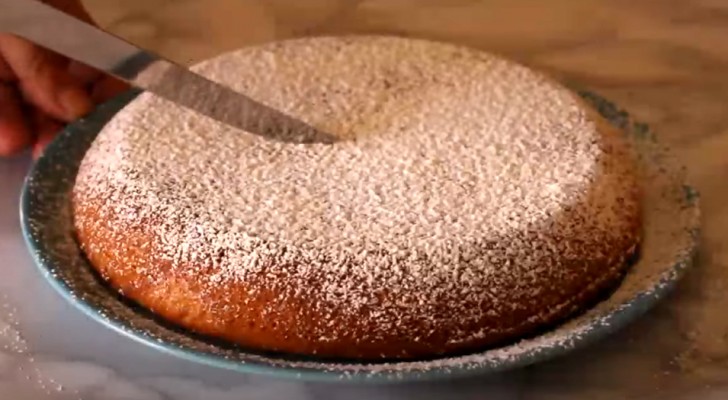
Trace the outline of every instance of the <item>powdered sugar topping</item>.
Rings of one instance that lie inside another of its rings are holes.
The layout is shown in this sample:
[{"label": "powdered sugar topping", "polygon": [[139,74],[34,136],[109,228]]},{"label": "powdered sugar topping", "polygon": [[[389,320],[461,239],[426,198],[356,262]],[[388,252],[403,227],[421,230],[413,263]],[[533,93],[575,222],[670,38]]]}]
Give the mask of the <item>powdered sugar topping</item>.
[{"label": "powdered sugar topping", "polygon": [[[633,183],[617,142],[598,128],[598,122],[572,94],[530,70],[491,56],[456,47],[423,41],[369,37],[296,40],[240,50],[200,64],[196,70],[343,139],[335,144],[284,144],[234,130],[144,93],[105,127],[82,164],[75,191],[80,199],[103,201],[99,217],[114,221],[117,236],[152,220],[155,239],[147,245],[187,276],[197,277],[210,291],[235,282],[245,282],[252,298],[262,288],[279,291],[280,297],[269,302],[271,314],[287,302],[304,298],[310,305],[299,313],[318,316],[317,339],[322,342],[344,335],[361,335],[366,328],[371,342],[410,332],[414,325],[423,336],[442,335],[438,327],[449,326],[448,343],[466,342],[489,332],[487,328],[473,332],[470,324],[490,318],[494,321],[544,301],[544,281],[557,286],[600,265],[620,265],[624,260],[613,258],[614,248],[631,249],[636,239],[628,234],[637,217]],[[325,324],[341,311],[349,333]],[[529,316],[535,320],[546,318],[563,303],[545,304],[543,314]],[[587,260],[582,265],[565,267],[563,260]],[[155,271],[142,271],[151,281],[160,277]]]}]

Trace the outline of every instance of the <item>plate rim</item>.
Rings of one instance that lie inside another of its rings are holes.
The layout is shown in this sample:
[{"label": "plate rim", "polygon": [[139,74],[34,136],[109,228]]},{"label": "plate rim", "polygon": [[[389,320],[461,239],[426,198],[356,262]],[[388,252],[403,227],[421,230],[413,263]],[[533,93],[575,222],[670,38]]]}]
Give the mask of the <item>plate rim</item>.
[{"label": "plate rim", "polygon": [[[109,100],[95,109],[86,117],[70,123],[53,139],[42,156],[32,164],[24,180],[20,196],[19,216],[23,239],[36,268],[55,291],[64,299],[90,319],[134,341],[166,354],[199,364],[238,372],[262,375],[271,377],[316,382],[399,383],[444,380],[492,374],[523,367],[556,358],[586,347],[611,335],[637,319],[670,293],[695,260],[699,248],[700,222],[699,194],[687,181],[685,175],[680,178],[690,205],[696,214],[696,221],[691,231],[692,241],[688,254],[674,262],[668,270],[674,272],[671,278],[661,275],[656,280],[652,291],[639,293],[621,303],[627,305],[600,317],[599,328],[574,338],[568,345],[554,345],[523,354],[513,361],[479,365],[470,368],[466,363],[459,366],[440,366],[425,370],[387,371],[374,374],[366,370],[352,372],[292,366],[285,366],[254,360],[239,361],[175,344],[160,341],[137,333],[138,328],[134,328],[115,318],[111,318],[81,296],[77,296],[66,280],[53,275],[52,261],[44,260],[40,253],[42,245],[31,228],[30,207],[32,202],[31,181],[37,176],[43,176],[44,163],[49,161],[46,154],[52,154],[76,130],[83,130],[85,121],[100,120],[105,124],[121,109],[142,92],[138,90],[131,90]],[[615,111],[624,114],[626,129],[633,129],[639,123],[604,97],[591,91],[582,91],[582,95],[593,96],[615,107]],[[485,350],[466,354],[462,357],[483,353]],[[97,136],[100,130],[95,131],[92,140]],[[342,364],[335,361],[327,364]],[[445,356],[441,358],[459,358]]]}]

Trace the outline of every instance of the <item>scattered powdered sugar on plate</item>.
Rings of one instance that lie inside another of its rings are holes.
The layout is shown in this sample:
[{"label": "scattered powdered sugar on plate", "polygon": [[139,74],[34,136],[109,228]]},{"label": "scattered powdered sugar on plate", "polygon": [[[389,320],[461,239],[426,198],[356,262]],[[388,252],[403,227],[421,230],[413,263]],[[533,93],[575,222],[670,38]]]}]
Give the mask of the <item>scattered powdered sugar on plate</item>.
[{"label": "scattered powdered sugar on plate", "polygon": [[584,97],[595,104],[597,109],[612,123],[626,130],[638,153],[645,198],[643,210],[643,242],[640,256],[620,286],[609,298],[588,311],[551,331],[513,344],[475,354],[433,360],[395,363],[340,363],[259,353],[200,338],[157,321],[146,311],[127,304],[98,280],[86,262],[73,239],[68,196],[79,164],[86,150],[104,123],[134,95],[129,95],[103,107],[93,116],[74,125],[59,138],[35,167],[25,189],[23,201],[25,230],[38,265],[58,291],[87,313],[128,336],[159,349],[199,362],[237,370],[321,380],[342,379],[369,380],[418,380],[502,370],[529,364],[558,355],[602,337],[644,312],[670,289],[691,261],[697,238],[698,222],[697,195],[685,184],[683,171],[677,167],[670,154],[657,143],[644,125],[632,123],[626,115],[595,95],[584,93]]},{"label": "scattered powdered sugar on plate", "polygon": [[0,293],[0,383],[5,380],[9,382],[3,387],[4,393],[19,396],[26,394],[35,395],[42,393],[50,395],[76,396],[74,391],[65,390],[64,386],[56,379],[42,370],[41,361],[37,360],[34,353],[30,349],[27,342],[21,333],[21,328],[17,316],[17,311],[8,298],[4,293]]},{"label": "scattered powdered sugar on plate", "polygon": [[63,359],[38,352],[28,343],[23,334],[25,327],[20,323],[17,310],[6,294],[0,292],[0,398],[4,400],[35,399],[74,400],[129,399],[157,399],[161,397],[143,385],[137,384],[105,367],[88,362]]},{"label": "scattered powdered sugar on plate", "polygon": [[6,295],[1,293],[0,294],[0,344],[3,352],[7,352],[15,354],[22,354],[28,351],[27,344],[21,335],[18,329],[18,323],[16,319],[16,310],[10,303]]}]

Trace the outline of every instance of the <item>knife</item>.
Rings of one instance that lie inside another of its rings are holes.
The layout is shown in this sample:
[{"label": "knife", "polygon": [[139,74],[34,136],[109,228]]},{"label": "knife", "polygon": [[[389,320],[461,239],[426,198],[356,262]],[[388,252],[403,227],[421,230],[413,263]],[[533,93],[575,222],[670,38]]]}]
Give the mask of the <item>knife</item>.
[{"label": "knife", "polygon": [[112,75],[130,84],[230,126],[271,139],[297,143],[333,143],[337,138],[302,121],[206,78],[186,68],[149,51],[140,48],[124,40],[35,0],[0,0],[0,31],[17,35],[53,51]]}]

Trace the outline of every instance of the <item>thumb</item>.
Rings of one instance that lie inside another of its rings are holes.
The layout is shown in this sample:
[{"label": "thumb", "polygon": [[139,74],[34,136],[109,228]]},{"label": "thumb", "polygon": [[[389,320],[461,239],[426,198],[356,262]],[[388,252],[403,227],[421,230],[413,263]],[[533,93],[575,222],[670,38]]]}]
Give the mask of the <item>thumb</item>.
[{"label": "thumb", "polygon": [[67,71],[67,61],[53,53],[37,46],[23,39],[9,35],[0,35],[0,53],[7,64],[13,71],[23,95],[27,101],[45,113],[62,121],[70,121],[84,115],[92,109],[92,103],[89,95],[82,85],[78,84]]}]

